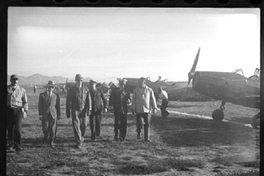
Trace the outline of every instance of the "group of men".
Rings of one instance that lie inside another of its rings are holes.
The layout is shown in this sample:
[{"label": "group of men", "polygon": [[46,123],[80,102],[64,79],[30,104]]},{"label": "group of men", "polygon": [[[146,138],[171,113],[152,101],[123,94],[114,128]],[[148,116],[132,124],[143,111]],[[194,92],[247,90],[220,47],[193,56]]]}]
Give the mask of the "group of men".
[{"label": "group of men", "polygon": [[[76,148],[81,148],[84,141],[84,137],[87,125],[87,121],[89,116],[91,135],[91,142],[95,141],[96,136],[100,136],[102,115],[102,111],[107,111],[107,101],[104,96],[103,92],[100,88],[100,84],[92,80],[90,82],[91,87],[90,89],[82,83],[84,78],[79,74],[76,74],[75,79],[76,84],[69,89],[66,100],[66,116],[72,119],[72,125],[76,144]],[[149,142],[149,129],[152,111],[155,114],[157,110],[157,105],[153,90],[146,85],[146,79],[142,77],[139,81],[138,87],[134,90],[132,100],[129,92],[126,91],[125,86],[127,80],[123,79],[119,79],[119,86],[111,89],[109,101],[109,105],[112,105],[114,109],[114,140],[119,141],[124,141],[127,133],[127,121],[128,105],[132,103],[131,108],[132,114],[136,114],[137,138],[141,140],[141,131],[144,124],[144,140]],[[21,124],[23,116],[28,110],[28,103],[25,89],[18,85],[18,76],[13,74],[10,78],[11,83],[7,88],[7,108],[8,112],[7,117],[8,141],[8,149],[18,151],[22,150],[21,145]],[[55,148],[55,143],[57,128],[57,122],[60,118],[60,95],[54,92],[55,85],[53,81],[49,81],[45,92],[39,94],[38,111],[39,109],[39,118],[42,123],[42,128],[44,136],[43,141],[45,143],[49,143],[52,148]],[[161,89],[160,94],[165,103],[163,109],[161,108],[163,116],[167,116],[166,105],[167,101],[165,101],[167,95]]]}]

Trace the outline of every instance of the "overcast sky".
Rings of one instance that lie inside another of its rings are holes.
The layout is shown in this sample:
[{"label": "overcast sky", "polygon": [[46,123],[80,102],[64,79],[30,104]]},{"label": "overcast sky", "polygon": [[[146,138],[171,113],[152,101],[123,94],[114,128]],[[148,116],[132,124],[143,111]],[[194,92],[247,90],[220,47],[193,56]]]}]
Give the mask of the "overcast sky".
[{"label": "overcast sky", "polygon": [[256,8],[237,9],[233,8],[206,8],[187,9],[179,8],[74,8],[28,7],[8,7],[8,74],[17,74],[23,76],[28,76],[37,73],[47,76],[62,76],[72,78],[78,73],[86,77],[91,77],[96,80],[110,79],[109,77],[150,77],[154,82],[159,76],[170,81],[187,81],[187,75],[191,68],[199,47],[202,47],[196,71],[232,71],[239,68],[243,69],[244,75],[248,77],[253,74],[255,69],[260,67],[260,11]]}]

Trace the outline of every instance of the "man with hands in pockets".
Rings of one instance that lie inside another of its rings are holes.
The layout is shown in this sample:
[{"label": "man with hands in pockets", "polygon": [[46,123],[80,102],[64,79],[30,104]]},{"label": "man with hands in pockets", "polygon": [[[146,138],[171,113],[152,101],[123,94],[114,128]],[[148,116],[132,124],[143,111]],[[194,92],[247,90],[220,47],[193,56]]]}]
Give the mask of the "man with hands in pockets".
[{"label": "man with hands in pockets", "polygon": [[87,125],[87,117],[91,114],[92,104],[91,99],[90,92],[87,86],[83,85],[83,77],[79,74],[75,75],[75,80],[76,84],[70,88],[67,95],[66,104],[66,112],[67,118],[73,117],[72,118],[72,125],[75,138],[76,142],[76,147],[80,149],[84,141],[84,136]]}]

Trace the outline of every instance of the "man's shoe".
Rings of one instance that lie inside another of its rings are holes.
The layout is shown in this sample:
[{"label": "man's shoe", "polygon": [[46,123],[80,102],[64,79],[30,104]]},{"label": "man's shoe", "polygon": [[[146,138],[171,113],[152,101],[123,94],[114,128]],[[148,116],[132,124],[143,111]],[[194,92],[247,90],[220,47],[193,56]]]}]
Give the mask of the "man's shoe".
[{"label": "man's shoe", "polygon": [[16,149],[14,150],[18,151],[22,151],[23,149],[23,148],[18,146],[14,148]]},{"label": "man's shoe", "polygon": [[115,142],[116,141],[119,141],[118,137],[114,137]]},{"label": "man's shoe", "polygon": [[46,144],[47,142],[47,138],[43,138],[42,140],[42,144]]},{"label": "man's shoe", "polygon": [[8,142],[6,147],[9,148],[15,146],[10,142]]},{"label": "man's shoe", "polygon": [[10,147],[7,147],[7,153],[14,153],[16,151],[12,146],[8,146]]},{"label": "man's shoe", "polygon": [[147,142],[151,142],[151,140],[147,139],[148,140],[144,140]]},{"label": "man's shoe", "polygon": [[55,149],[57,148],[53,145],[49,146],[53,149]]},{"label": "man's shoe", "polygon": [[82,143],[78,144],[77,143],[75,147],[79,149],[82,148]]},{"label": "man's shoe", "polygon": [[139,135],[137,135],[137,139],[141,139],[141,136]]}]

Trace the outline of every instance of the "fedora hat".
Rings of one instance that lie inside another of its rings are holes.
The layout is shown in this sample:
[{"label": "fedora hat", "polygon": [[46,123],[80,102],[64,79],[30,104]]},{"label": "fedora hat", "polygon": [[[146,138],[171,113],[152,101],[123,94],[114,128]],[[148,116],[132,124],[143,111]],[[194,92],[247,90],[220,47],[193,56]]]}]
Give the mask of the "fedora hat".
[{"label": "fedora hat", "polygon": [[98,83],[97,82],[93,80],[90,80],[89,83],[91,85]]},{"label": "fedora hat", "polygon": [[48,81],[47,87],[55,87],[55,83],[52,81]]}]

